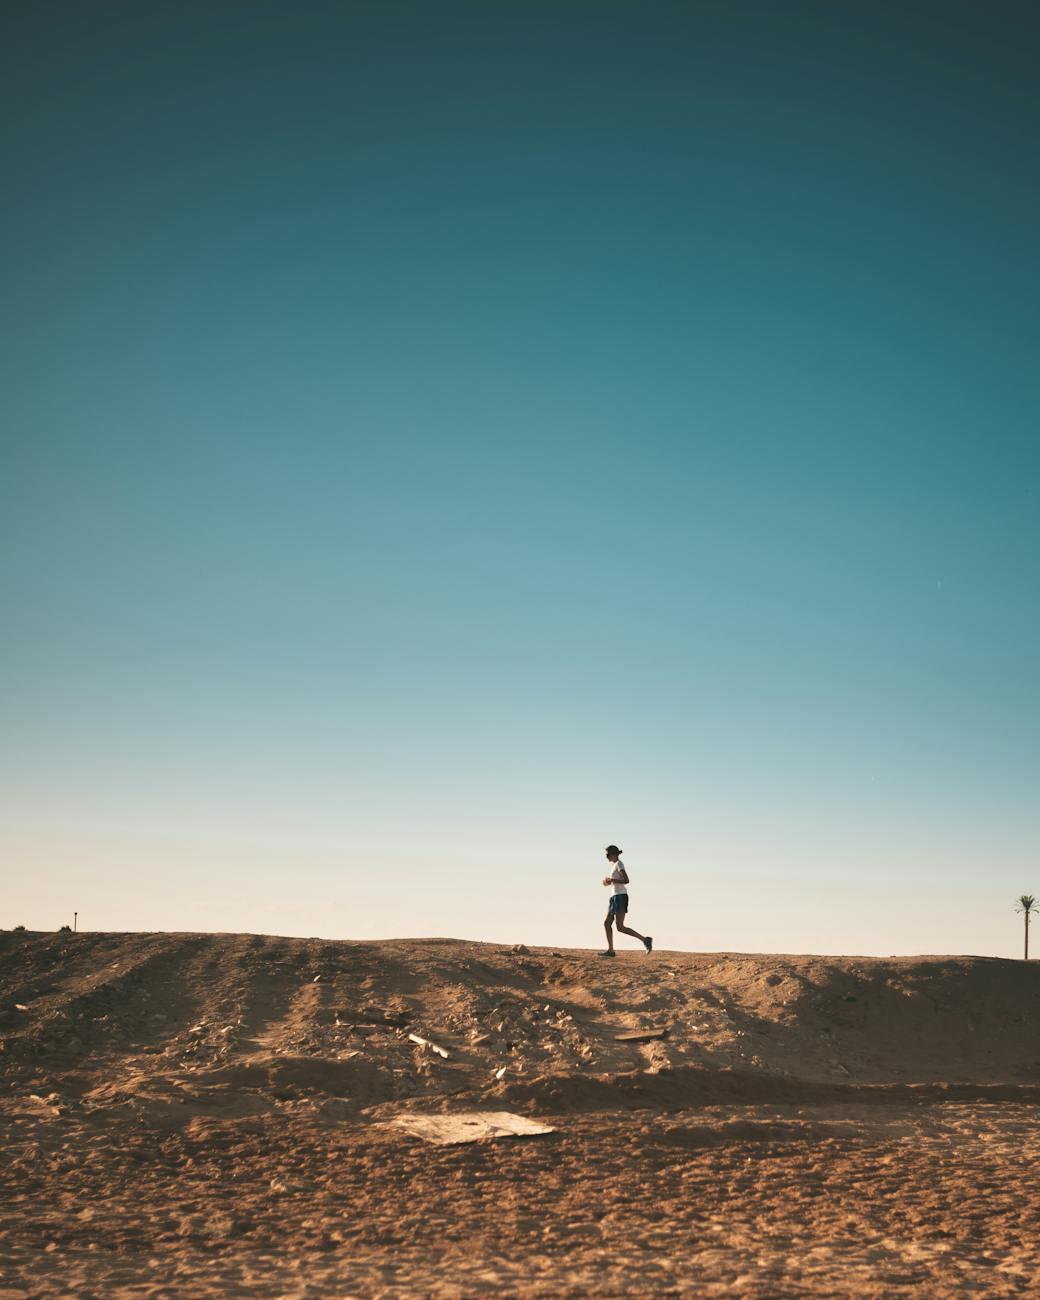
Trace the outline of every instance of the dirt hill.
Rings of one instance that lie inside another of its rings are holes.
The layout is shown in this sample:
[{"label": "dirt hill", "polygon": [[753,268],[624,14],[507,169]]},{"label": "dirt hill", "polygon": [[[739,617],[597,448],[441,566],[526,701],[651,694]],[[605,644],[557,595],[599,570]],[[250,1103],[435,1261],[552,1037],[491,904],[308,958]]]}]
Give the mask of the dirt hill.
[{"label": "dirt hill", "polygon": [[[519,948],[436,939],[357,943],[237,935],[1,933],[0,957],[0,1296],[7,1300],[53,1297],[386,1297],[714,1295],[942,1296],[1027,1294],[1040,1264],[1040,968],[968,956],[885,959],[629,951],[611,962],[584,951]],[[481,1108],[537,1121],[544,1136],[438,1147],[414,1132]]]},{"label": "dirt hill", "polygon": [[[869,958],[625,952],[612,962],[578,950],[523,950],[440,939],[354,943],[242,935],[2,933],[0,937],[0,1035],[8,1068],[31,1073],[39,1066],[82,1077],[87,1105],[112,1105],[120,1099],[189,1104],[185,1089],[238,1110],[295,1094],[334,1097],[355,1106],[459,1094],[551,1102],[555,1108],[612,1105],[652,1088],[663,1098],[816,1095],[824,1085],[1018,1085],[1040,1081],[1040,966],[974,957]],[[618,1041],[619,1034],[664,1031],[661,1039]]]}]

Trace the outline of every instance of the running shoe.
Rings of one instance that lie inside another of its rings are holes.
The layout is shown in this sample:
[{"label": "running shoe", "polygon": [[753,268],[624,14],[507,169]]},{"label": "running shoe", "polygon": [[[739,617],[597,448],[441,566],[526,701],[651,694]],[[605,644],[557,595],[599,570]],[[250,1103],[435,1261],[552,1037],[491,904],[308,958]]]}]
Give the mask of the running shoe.
[{"label": "running shoe", "polygon": [[650,936],[646,936],[643,942],[647,953],[650,953],[652,951],[653,943],[653,938]]}]

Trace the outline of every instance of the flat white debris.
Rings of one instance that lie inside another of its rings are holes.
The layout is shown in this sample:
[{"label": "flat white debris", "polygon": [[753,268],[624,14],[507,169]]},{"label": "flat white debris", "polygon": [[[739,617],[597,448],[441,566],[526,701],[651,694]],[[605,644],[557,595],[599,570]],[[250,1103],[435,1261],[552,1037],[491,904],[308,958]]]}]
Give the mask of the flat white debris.
[{"label": "flat white debris", "polygon": [[508,1137],[526,1137],[546,1134],[555,1131],[552,1127],[532,1121],[523,1116],[503,1111],[470,1111],[445,1114],[406,1114],[395,1117],[391,1123],[426,1141],[440,1145],[459,1144]]},{"label": "flat white debris", "polygon": [[614,1041],[639,1043],[668,1038],[669,1032],[667,1028],[654,1029],[637,1031],[628,1031],[614,1035]]},{"label": "flat white debris", "polygon": [[408,1033],[409,1040],[420,1046],[428,1048],[444,1059],[449,1059],[449,1052],[444,1048],[438,1044],[416,1033]]}]

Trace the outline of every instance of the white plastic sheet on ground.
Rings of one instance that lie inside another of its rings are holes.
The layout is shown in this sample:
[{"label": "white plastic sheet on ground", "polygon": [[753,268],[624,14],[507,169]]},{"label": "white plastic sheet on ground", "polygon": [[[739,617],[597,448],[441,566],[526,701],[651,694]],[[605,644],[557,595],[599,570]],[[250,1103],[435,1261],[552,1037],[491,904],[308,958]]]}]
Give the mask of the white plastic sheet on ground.
[{"label": "white plastic sheet on ground", "polygon": [[510,1137],[527,1137],[545,1134],[555,1131],[552,1127],[530,1120],[523,1116],[503,1111],[468,1111],[443,1114],[406,1114],[395,1117],[391,1122],[415,1136],[437,1145],[448,1145]]}]

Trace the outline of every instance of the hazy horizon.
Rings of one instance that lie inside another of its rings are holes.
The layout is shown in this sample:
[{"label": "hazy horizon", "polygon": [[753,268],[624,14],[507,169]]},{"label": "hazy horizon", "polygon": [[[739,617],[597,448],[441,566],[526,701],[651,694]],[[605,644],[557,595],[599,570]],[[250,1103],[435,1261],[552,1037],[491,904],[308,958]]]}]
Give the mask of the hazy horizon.
[{"label": "hazy horizon", "polygon": [[1021,956],[1020,893],[1040,893],[1040,536],[1037,339],[1036,11],[1032,6],[763,4],[511,5],[70,4],[58,0],[9,13],[0,49],[5,250],[0,457],[0,852],[5,878],[0,926],[107,929],[225,930],[351,938],[442,935],[543,946],[599,946],[604,844],[620,844],[632,878],[632,922],[665,949]]}]

